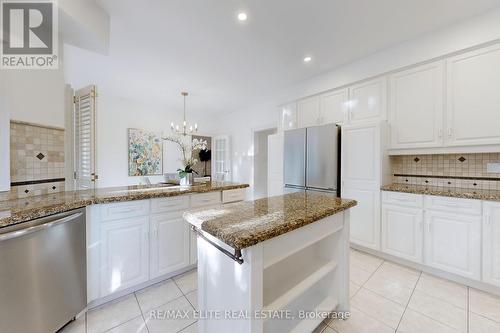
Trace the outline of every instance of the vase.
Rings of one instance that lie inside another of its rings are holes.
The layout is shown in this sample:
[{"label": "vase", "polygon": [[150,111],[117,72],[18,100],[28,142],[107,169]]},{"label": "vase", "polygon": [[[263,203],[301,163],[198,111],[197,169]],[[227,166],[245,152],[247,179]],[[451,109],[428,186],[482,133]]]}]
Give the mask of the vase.
[{"label": "vase", "polygon": [[194,181],[194,177],[193,173],[189,173],[184,177],[180,178],[180,185],[183,186],[189,186],[193,185]]}]

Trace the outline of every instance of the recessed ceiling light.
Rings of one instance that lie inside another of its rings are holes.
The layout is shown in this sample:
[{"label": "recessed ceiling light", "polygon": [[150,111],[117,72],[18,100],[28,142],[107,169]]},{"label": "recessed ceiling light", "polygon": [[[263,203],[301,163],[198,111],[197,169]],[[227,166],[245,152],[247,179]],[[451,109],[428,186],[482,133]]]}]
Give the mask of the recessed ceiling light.
[{"label": "recessed ceiling light", "polygon": [[312,61],[312,57],[311,56],[307,56],[302,60],[306,63],[308,63]]},{"label": "recessed ceiling light", "polygon": [[242,12],[240,12],[237,16],[239,21],[246,21],[248,17],[246,13]]}]

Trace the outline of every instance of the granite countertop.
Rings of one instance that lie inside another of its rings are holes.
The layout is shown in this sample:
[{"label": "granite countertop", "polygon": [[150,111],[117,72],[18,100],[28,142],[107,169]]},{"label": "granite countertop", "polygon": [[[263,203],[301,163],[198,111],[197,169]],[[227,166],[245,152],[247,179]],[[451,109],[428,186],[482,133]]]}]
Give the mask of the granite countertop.
[{"label": "granite countertop", "polygon": [[500,201],[500,191],[496,190],[467,189],[460,188],[444,187],[433,186],[398,184],[391,184],[380,187],[382,191],[387,191],[408,193],[441,196],[459,198],[474,199],[492,201]]},{"label": "granite countertop", "polygon": [[188,212],[184,213],[184,218],[192,224],[237,250],[243,249],[294,230],[329,216],[353,207],[357,204],[354,200],[341,199],[329,194],[321,193],[304,192],[302,193],[295,193],[226,205],[221,209],[208,209]]},{"label": "granite countertop", "polygon": [[36,196],[12,200],[0,201],[0,228],[59,213],[83,207],[94,204],[98,204],[158,198],[175,196],[193,193],[200,193],[234,189],[245,188],[249,186],[248,184],[243,184],[227,182],[212,182],[204,184],[196,185],[188,187],[180,186],[171,186],[173,187],[155,185],[133,186],[106,188],[93,190],[69,191],[52,194]]}]

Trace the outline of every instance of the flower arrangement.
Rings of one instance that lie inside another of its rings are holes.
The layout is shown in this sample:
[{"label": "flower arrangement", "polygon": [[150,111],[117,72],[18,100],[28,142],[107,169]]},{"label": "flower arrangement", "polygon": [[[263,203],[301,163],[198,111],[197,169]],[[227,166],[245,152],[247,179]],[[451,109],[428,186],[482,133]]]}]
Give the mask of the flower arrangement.
[{"label": "flower arrangement", "polygon": [[200,139],[192,139],[191,141],[189,136],[168,136],[162,139],[175,143],[178,147],[182,154],[182,163],[184,167],[183,169],[178,169],[179,176],[181,179],[185,178],[189,178],[193,173],[197,173],[192,168],[198,163],[197,159],[193,158],[192,154],[194,150],[205,150],[207,146],[207,141]]}]

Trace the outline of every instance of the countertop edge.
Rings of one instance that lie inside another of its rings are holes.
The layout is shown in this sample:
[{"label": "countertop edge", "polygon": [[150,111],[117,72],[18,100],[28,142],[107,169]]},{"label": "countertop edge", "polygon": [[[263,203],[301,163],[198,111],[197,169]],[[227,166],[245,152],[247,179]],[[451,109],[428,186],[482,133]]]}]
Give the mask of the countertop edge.
[{"label": "countertop edge", "polygon": [[[500,201],[500,192],[493,194],[473,192],[474,190],[470,190],[471,192],[468,192],[467,189],[457,188],[459,189],[449,188],[443,187],[442,189],[425,187],[425,186],[418,187],[418,185],[392,184],[388,185],[381,186],[381,191],[395,192],[412,194],[416,194],[438,196],[448,197],[455,198],[468,199],[490,201]],[[488,191],[486,190],[478,190],[481,191]]]}]

